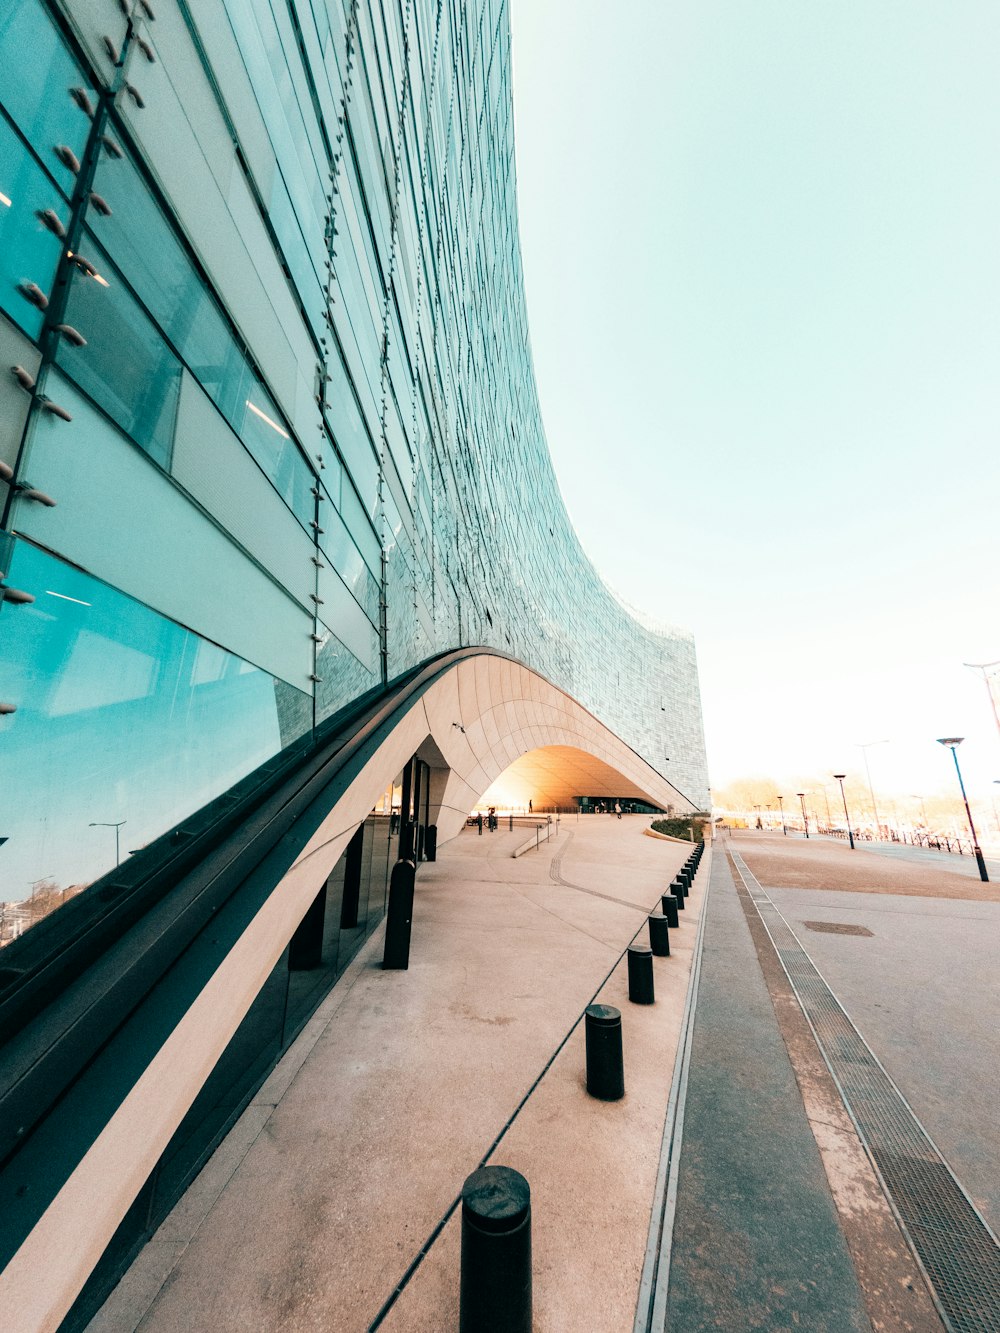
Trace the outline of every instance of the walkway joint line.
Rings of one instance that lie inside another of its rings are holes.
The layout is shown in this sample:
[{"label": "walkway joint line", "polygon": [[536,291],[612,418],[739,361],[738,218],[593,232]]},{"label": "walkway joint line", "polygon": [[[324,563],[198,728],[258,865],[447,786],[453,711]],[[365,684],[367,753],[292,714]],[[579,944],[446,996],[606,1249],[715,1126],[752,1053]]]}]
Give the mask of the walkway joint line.
[{"label": "walkway joint line", "polygon": [[666,1328],[666,1309],[684,1119],[692,1043],[699,989],[708,899],[711,885],[712,848],[709,844],[703,897],[670,1092],[666,1111],[660,1159],[652,1203],[649,1235],[639,1288],[633,1333],[659,1333]]},{"label": "walkway joint line", "polygon": [[[629,949],[645,926],[645,919],[622,950],[594,992],[531,1084],[474,1169],[479,1169],[486,1165],[549,1070],[581,1023],[589,1006],[594,1003],[626,956]],[[367,1333],[376,1333],[411,1280],[461,1202],[461,1193],[458,1194],[433,1228],[368,1328]],[[700,933],[704,916],[698,926]],[[655,904],[649,909],[650,913],[655,910]]]}]

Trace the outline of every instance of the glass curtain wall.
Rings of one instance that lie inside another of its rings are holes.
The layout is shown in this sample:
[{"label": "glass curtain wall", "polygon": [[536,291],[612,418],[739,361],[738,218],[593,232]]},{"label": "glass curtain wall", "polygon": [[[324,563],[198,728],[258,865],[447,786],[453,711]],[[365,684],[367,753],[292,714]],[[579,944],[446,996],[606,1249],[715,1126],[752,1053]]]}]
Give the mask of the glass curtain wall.
[{"label": "glass curtain wall", "polygon": [[[2,575],[35,601],[0,601],[0,787],[12,795],[0,854],[1,940],[8,941],[65,893],[88,884],[269,755],[369,690],[441,651],[477,643],[509,652],[571,693],[661,771],[698,805],[708,799],[695,660],[689,635],[646,628],[606,589],[576,541],[547,455],[530,355],[519,251],[507,0],[332,3],[328,0],[219,0],[212,23],[229,27],[220,43],[197,6],[187,6],[187,24],[148,23],[137,5],[97,15],[59,0],[21,0],[0,18],[0,340],[23,374],[0,391],[24,416],[0,442],[13,484],[0,480]],[[128,742],[118,780],[107,767],[88,803],[62,775],[94,772],[93,745],[113,691],[153,758],[143,765]],[[149,673],[150,635],[203,655],[194,678],[183,661],[170,711],[170,666]],[[90,611],[74,631],[53,596],[71,583]],[[107,682],[85,707],[95,653],[107,654]],[[195,721],[214,669],[219,720]],[[255,697],[242,741],[235,718],[255,689],[276,699],[271,711]],[[60,764],[45,782],[26,755],[56,751]],[[117,593],[114,631],[97,625]],[[148,550],[168,511],[170,536]],[[166,789],[156,827],[153,786]],[[213,772],[207,740],[221,735]],[[186,582],[169,573],[187,555]]]}]

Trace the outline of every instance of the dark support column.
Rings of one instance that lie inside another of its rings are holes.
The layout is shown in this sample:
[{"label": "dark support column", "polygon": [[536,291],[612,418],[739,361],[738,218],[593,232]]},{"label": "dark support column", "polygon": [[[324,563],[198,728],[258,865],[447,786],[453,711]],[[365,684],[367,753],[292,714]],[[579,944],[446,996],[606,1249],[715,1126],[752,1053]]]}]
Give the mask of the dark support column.
[{"label": "dark support column", "polygon": [[400,819],[399,857],[402,861],[412,859],[413,853],[413,817],[412,782],[414,762],[411,758],[403,768]]},{"label": "dark support column", "polygon": [[310,905],[290,941],[289,947],[288,964],[289,971],[310,970],[321,966],[327,889],[325,883]]},{"label": "dark support column", "polygon": [[527,1180],[511,1167],[485,1166],[470,1174],[462,1189],[462,1213],[459,1333],[531,1333],[532,1321],[531,1221],[530,1192]]},{"label": "dark support column", "polygon": [[394,866],[391,874],[387,914],[383,968],[389,970],[406,970],[408,966],[413,909],[415,874],[415,864],[409,860],[399,860]]},{"label": "dark support column", "polygon": [[[648,917],[648,926],[650,945],[653,955],[662,957],[670,955],[668,919],[666,915],[652,914]],[[676,923],[676,907],[674,913]]]},{"label": "dark support column", "polygon": [[649,946],[633,944],[628,947],[627,955],[629,998],[630,1002],[638,1004],[653,1004],[655,1000],[652,950]]},{"label": "dark support column", "polygon": [[345,852],[344,880],[340,924],[342,929],[357,928],[360,892],[365,824],[362,823],[355,832]]},{"label": "dark support column", "polygon": [[428,825],[426,830],[425,845],[425,851],[427,862],[436,862],[437,838],[437,834],[438,830],[436,825]]},{"label": "dark support column", "polygon": [[411,826],[413,830],[412,840],[410,846],[410,858],[417,862],[423,859],[421,831],[421,814],[422,764],[415,758],[412,763],[413,772],[412,791],[412,821]]},{"label": "dark support column", "polygon": [[624,1096],[623,1058],[621,1013],[616,1007],[593,1003],[585,1011],[586,1075],[587,1092],[596,1098],[607,1101],[618,1100]]}]

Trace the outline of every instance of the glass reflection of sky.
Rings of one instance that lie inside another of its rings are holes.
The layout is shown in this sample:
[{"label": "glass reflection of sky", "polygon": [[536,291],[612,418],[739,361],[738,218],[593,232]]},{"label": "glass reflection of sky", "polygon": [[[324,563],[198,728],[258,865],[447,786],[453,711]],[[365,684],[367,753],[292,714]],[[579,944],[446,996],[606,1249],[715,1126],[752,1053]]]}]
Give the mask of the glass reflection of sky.
[{"label": "glass reflection of sky", "polygon": [[9,582],[36,595],[34,605],[5,607],[0,615],[0,640],[4,664],[3,697],[17,704],[17,713],[0,719],[0,834],[9,840],[0,847],[0,901],[29,897],[34,881],[53,879],[60,887],[89,882],[115,866],[115,829],[89,823],[127,821],[120,831],[122,860],[224,790],[280,749],[273,678],[269,675],[118,592],[24,542],[17,543]]}]

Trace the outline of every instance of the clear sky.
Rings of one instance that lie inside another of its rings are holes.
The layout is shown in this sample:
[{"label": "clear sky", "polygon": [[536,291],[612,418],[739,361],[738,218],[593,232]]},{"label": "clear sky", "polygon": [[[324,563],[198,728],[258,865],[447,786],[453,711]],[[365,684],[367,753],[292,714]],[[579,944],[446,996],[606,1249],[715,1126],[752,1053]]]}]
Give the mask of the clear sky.
[{"label": "clear sky", "polygon": [[997,582],[1000,470],[1000,7],[995,0],[617,0],[511,0],[520,217],[533,350],[549,444],[568,506],[583,543],[610,584],[633,603],[696,634],[713,784],[754,773],[862,772],[858,742],[891,740],[869,752],[877,782],[901,791],[937,790],[955,782],[949,756],[933,738],[964,734],[963,770],[982,799],[1000,773],[1000,744],[982,681],[961,663],[1000,659]]}]

